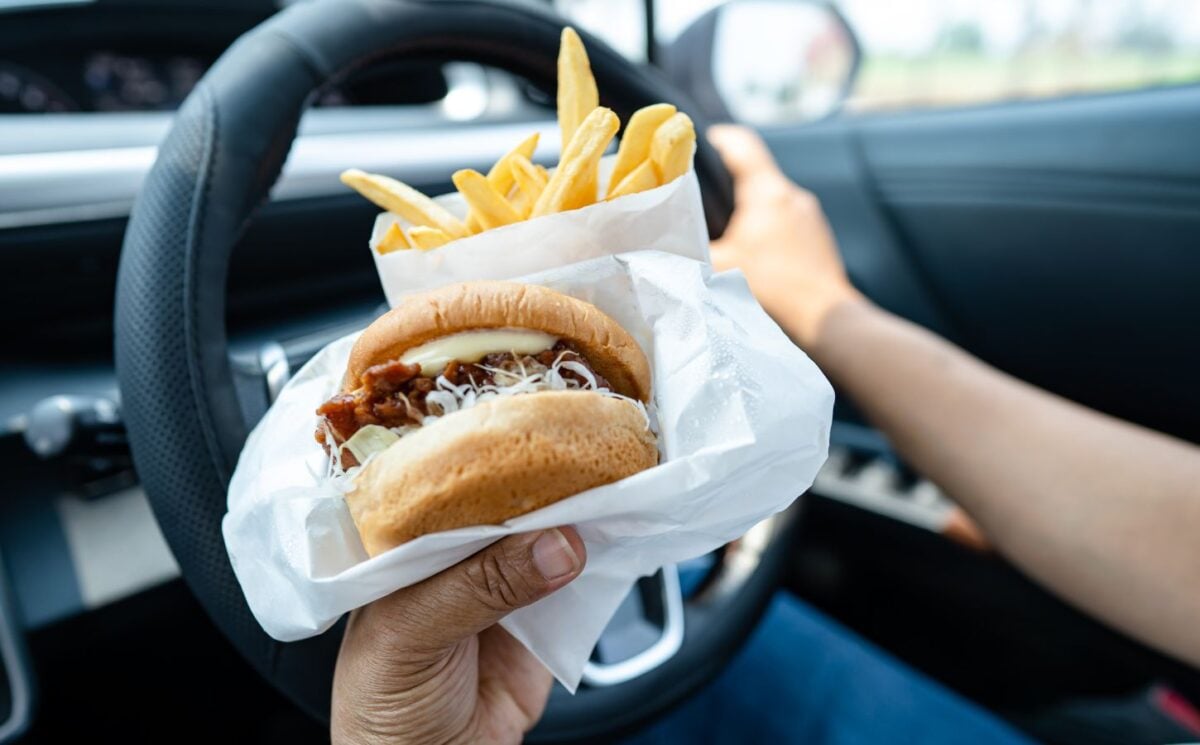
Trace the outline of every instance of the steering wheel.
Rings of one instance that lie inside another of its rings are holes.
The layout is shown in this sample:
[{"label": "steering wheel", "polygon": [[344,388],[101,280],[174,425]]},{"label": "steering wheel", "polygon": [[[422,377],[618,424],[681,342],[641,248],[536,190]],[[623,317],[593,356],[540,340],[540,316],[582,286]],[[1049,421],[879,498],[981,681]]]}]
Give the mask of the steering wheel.
[{"label": "steering wheel", "polygon": [[[319,637],[284,645],[266,636],[251,614],[232,571],[220,532],[229,478],[249,429],[263,412],[231,364],[225,328],[226,282],[231,249],[281,172],[304,109],[321,87],[377,61],[408,57],[471,61],[503,68],[553,89],[562,20],[528,6],[471,0],[320,0],[290,6],[241,38],[214,64],[180,109],[132,211],[121,256],[116,303],[116,363],[134,462],[156,517],[189,586],[218,627],[262,676],[311,715],[327,722],[333,667],[342,631],[341,623]],[[723,572],[684,607],[681,638],[660,665],[620,684],[588,687],[572,698],[558,691],[531,741],[603,737],[651,718],[714,676],[754,627],[780,576],[790,519],[772,522],[758,540],[735,545],[740,557],[722,562]],[[625,120],[637,107],[669,100],[697,112],[661,78],[630,63],[597,39],[584,35],[602,99]],[[710,230],[719,235],[732,207],[731,184],[716,154],[702,137],[696,159]],[[273,365],[268,377],[271,388],[279,382]]]}]

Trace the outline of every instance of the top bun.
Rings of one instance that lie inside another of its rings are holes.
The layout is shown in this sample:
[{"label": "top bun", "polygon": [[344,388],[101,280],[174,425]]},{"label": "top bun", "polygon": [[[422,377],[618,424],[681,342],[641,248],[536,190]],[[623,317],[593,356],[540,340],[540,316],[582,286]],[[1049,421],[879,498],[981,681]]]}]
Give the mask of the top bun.
[{"label": "top bun", "polygon": [[616,393],[649,402],[651,383],[649,366],[644,354],[630,334],[610,317],[591,304],[541,286],[499,281],[479,281],[451,285],[404,297],[399,305],[373,322],[353,345],[342,389],[348,391],[358,387],[361,374],[370,366],[399,358],[407,350],[432,340],[464,331],[505,328],[516,328],[540,331],[574,344],[597,372],[608,380]]}]

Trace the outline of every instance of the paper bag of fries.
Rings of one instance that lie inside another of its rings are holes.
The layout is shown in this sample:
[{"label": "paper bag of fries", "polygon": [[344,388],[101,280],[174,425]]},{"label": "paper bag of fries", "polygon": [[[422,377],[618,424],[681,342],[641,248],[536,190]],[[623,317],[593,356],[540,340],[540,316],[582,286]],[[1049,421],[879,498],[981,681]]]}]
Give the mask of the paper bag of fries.
[{"label": "paper bag of fries", "polygon": [[437,573],[506,534],[574,524],[588,548],[582,576],[550,597],[510,615],[502,624],[573,691],[605,625],[639,576],[718,548],[793,501],[810,486],[826,455],[833,397],[829,383],[756,304],[739,273],[712,274],[698,186],[691,165],[696,136],[690,120],[667,103],[646,107],[629,118],[615,155],[604,158],[620,127],[615,114],[599,105],[580,38],[567,29],[560,49],[558,106],[564,146],[555,169],[537,165],[537,135],[519,143],[486,174],[465,170],[453,174],[458,193],[432,199],[388,177],[348,170],[342,180],[383,208],[370,240],[391,310],[365,331],[329,344],[290,381],[247,441],[232,481],[224,533],[235,571],[256,618],[275,639],[296,640],[322,632],[348,611]]},{"label": "paper bag of fries", "polygon": [[354,169],[344,172],[342,181],[385,210],[377,219],[370,242],[386,295],[393,306],[405,292],[472,279],[508,279],[601,256],[636,250],[661,250],[707,262],[707,234],[696,177],[691,167],[697,137],[691,118],[668,103],[652,104],[634,113],[626,124],[615,155],[603,157],[621,127],[616,113],[598,105],[598,93],[581,40],[570,28],[564,31],[559,60],[558,113],[562,147],[557,166],[552,171],[535,162],[540,136],[535,131],[497,161],[486,175],[465,168],[452,175],[458,191],[432,199],[395,179]]}]

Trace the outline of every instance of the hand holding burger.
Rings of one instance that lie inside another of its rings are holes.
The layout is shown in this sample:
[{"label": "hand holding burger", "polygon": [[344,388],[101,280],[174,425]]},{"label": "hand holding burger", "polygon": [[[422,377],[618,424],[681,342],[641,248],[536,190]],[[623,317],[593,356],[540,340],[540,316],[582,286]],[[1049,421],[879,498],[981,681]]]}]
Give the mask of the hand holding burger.
[{"label": "hand holding burger", "polygon": [[511,611],[537,601],[578,577],[585,560],[584,545],[572,528],[560,528],[527,535],[511,535],[441,573],[352,612],[335,669],[331,714],[331,740],[335,743],[517,743],[542,715],[551,685],[551,675],[528,650],[496,624]]}]

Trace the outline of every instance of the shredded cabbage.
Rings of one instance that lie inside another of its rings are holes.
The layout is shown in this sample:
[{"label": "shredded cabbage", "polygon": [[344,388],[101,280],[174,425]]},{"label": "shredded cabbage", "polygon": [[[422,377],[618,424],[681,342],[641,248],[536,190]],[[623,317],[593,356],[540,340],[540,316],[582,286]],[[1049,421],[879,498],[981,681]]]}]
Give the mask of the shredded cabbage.
[{"label": "shredded cabbage", "polygon": [[[494,383],[480,385],[472,381],[456,385],[440,374],[435,381],[435,389],[425,396],[426,408],[430,413],[422,418],[422,425],[430,424],[442,416],[468,409],[483,402],[509,396],[548,391],[585,390],[628,402],[636,407],[645,419],[647,428],[651,429],[651,420],[645,405],[641,401],[598,386],[594,374],[579,361],[564,359],[572,353],[564,350],[549,367],[530,357],[515,358],[510,365],[503,367],[478,366],[493,375]],[[342,448],[346,448],[368,427],[364,427],[338,448],[338,457],[330,457],[330,476],[342,492],[352,490],[352,477],[385,447],[366,453],[367,458],[361,458],[352,450],[361,465],[347,469],[341,468],[340,457]],[[407,425],[390,429],[398,438],[417,429],[421,425]],[[585,382],[562,376],[564,370],[583,378]],[[326,421],[326,442],[335,442]]]},{"label": "shredded cabbage", "polygon": [[[481,385],[471,381],[457,385],[440,375],[435,382],[436,390],[426,396],[426,407],[431,413],[422,420],[422,424],[430,424],[440,416],[468,409],[480,403],[501,397],[546,391],[581,390],[593,391],[605,396],[627,401],[636,406],[643,415],[649,428],[649,415],[641,401],[598,386],[594,375],[584,364],[564,358],[572,353],[564,350],[549,367],[530,357],[515,358],[511,367],[478,367],[493,374],[494,383]],[[560,370],[567,370],[585,379],[584,383],[563,376]]]}]

